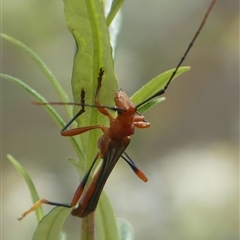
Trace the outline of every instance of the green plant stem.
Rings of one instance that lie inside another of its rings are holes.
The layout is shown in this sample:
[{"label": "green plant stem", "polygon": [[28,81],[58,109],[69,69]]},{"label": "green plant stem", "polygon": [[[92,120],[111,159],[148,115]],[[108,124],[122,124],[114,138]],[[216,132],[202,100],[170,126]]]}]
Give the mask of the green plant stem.
[{"label": "green plant stem", "polygon": [[95,214],[93,213],[84,218],[84,221],[82,223],[82,233],[81,240],[94,240],[94,221],[95,217],[94,216]]}]

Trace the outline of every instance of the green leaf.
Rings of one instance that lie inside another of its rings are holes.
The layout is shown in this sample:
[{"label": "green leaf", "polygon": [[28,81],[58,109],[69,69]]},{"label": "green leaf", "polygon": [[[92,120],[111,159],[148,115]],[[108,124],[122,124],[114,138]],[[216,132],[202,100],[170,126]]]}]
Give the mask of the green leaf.
[{"label": "green leaf", "polygon": [[[79,103],[79,97],[82,87],[85,91],[86,95],[85,94],[86,103],[90,104],[94,103],[98,77],[100,68],[104,68],[104,73],[101,90],[99,96],[99,101],[104,105],[111,106],[115,105],[113,101],[114,97],[113,89],[117,89],[117,82],[114,73],[114,67],[113,63],[112,52],[109,35],[103,8],[99,0],[64,0],[64,8],[67,25],[73,35],[77,45],[77,50],[74,61],[72,80],[72,88],[74,101]],[[106,237],[105,240],[110,239],[118,239],[118,235],[116,223],[113,214],[106,213],[106,211],[112,211],[109,202],[104,198],[104,194],[103,192],[99,204],[100,207],[103,200],[105,208],[98,207],[97,210],[102,217],[107,216],[102,223],[101,218],[96,217],[96,226],[98,230],[98,235],[100,232]],[[80,148],[84,153],[85,167],[85,171],[89,168],[97,152],[97,141],[102,131],[95,130],[79,135],[80,141]],[[77,120],[78,126],[100,125],[104,125],[108,124],[108,119],[97,111],[95,108],[88,108],[84,114],[79,118]],[[90,225],[89,228],[85,227],[83,231],[87,231],[87,229],[93,229]],[[88,236],[87,232],[83,232],[81,236]],[[111,228],[106,226],[106,222],[111,224]],[[74,112],[79,111],[78,107]],[[86,227],[87,221],[84,224]],[[105,225],[104,228],[100,226]]]},{"label": "green leaf", "polygon": [[[24,168],[12,155],[8,154],[7,157],[9,160],[14,166],[17,170],[22,176],[27,184],[28,187],[32,198],[33,203],[37,202],[39,199],[39,197],[35,187],[30,177]],[[38,223],[42,218],[43,216],[44,215],[42,207],[40,205],[35,211]]]},{"label": "green leaf", "polygon": [[[117,89],[117,84],[114,72],[112,53],[108,31],[102,7],[99,0],[64,0],[64,8],[67,25],[73,35],[77,45],[77,51],[74,60],[72,83],[73,97],[75,102],[79,102],[80,91],[83,87],[86,93],[86,103],[94,103],[95,94],[97,86],[97,80],[100,68],[103,68],[105,72],[103,78],[102,87],[100,93],[99,100],[102,104],[113,106],[113,89]],[[89,167],[97,151],[96,144],[101,132],[96,130],[79,135],[80,141],[80,148],[85,153],[86,169]],[[95,124],[105,125],[107,120],[106,117],[101,115],[95,108],[88,108],[84,114],[79,118],[77,120],[79,126],[97,125]],[[75,112],[79,110],[79,108],[75,108]]]},{"label": "green leaf", "polygon": [[[65,102],[69,102],[69,99],[66,93],[59,83],[58,81],[51,71],[46,65],[44,62],[35,52],[20,41],[6,34],[0,33],[0,36],[6,40],[17,46],[21,49],[26,53],[28,54],[28,56],[32,58],[32,59],[36,64],[43,72],[49,81],[54,87],[56,91],[59,95],[62,101]],[[72,109],[71,107],[66,105],[66,108],[70,117],[72,116]]]},{"label": "green leaf", "polygon": [[80,177],[82,175],[84,171],[83,163],[82,165],[79,160],[76,160],[72,158],[68,158],[68,161],[74,166],[77,171]]},{"label": "green leaf", "polygon": [[59,240],[61,236],[62,232],[61,234],[62,227],[66,219],[70,213],[72,209],[70,208],[58,207],[56,207],[53,209],[45,216],[43,218],[40,222],[36,230],[32,239],[33,240]]},{"label": "green leaf", "polygon": [[143,105],[138,108],[138,111],[143,114],[144,113],[156,104],[166,100],[166,99],[165,97],[161,97],[159,98],[153,99]]},{"label": "green leaf", "polygon": [[[38,102],[42,102],[45,103],[48,101],[43,97],[36,91],[28,85],[21,80],[17,78],[10,76],[6,74],[0,74],[0,77],[12,82],[13,82],[21,87],[31,94]],[[55,110],[52,106],[48,105],[44,105],[44,107],[50,115],[61,127],[65,126],[65,122],[63,120]],[[71,137],[69,138],[74,148],[80,159],[81,159],[82,153],[80,148],[79,147],[77,142],[74,137]]]},{"label": "green leaf", "polygon": [[113,51],[113,58],[115,58],[115,54],[117,49],[117,39],[118,35],[120,32],[122,20],[122,15],[120,11],[119,10],[120,7],[123,2],[123,0],[109,0],[105,1],[105,15],[107,15],[107,17],[106,24],[107,24],[110,37],[111,44]]},{"label": "green leaf", "polygon": [[134,230],[132,226],[129,222],[124,219],[118,218],[117,220],[118,228],[120,235],[120,239],[123,240],[133,240],[134,238]]},{"label": "green leaf", "polygon": [[117,226],[116,221],[113,210],[112,211],[111,205],[107,196],[104,191],[103,191],[100,198],[97,209],[95,213],[96,220],[98,224],[97,225],[98,240],[111,240],[113,239],[116,240],[120,240]]},{"label": "green leaf", "polygon": [[110,26],[113,20],[118,12],[120,8],[124,2],[126,0],[113,0],[111,6],[111,7],[106,20],[106,23],[108,27]]},{"label": "green leaf", "polygon": [[[131,99],[134,103],[136,105],[142,102],[146,99],[151,96],[164,87],[170,78],[172,73],[175,69],[175,68],[162,73],[155,77],[142,87],[135,93],[132,95]],[[181,74],[190,70],[190,67],[180,67],[177,72],[174,78],[174,79]],[[157,103],[156,101],[152,106]]]}]

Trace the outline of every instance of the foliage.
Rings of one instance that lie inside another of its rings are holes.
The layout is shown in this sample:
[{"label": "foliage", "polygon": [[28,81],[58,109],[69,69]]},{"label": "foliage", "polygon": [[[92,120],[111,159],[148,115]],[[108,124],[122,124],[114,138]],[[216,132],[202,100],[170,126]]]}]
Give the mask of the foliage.
[{"label": "foliage", "polygon": [[[84,88],[86,95],[86,102],[93,103],[99,70],[103,66],[105,73],[103,79],[103,85],[101,91],[100,101],[109,106],[113,106],[113,97],[108,97],[117,87],[117,81],[114,72],[114,65],[108,28],[124,1],[117,0],[113,1],[108,15],[105,19],[104,12],[105,7],[103,2],[98,0],[64,0],[64,9],[67,25],[76,42],[77,50],[74,59],[73,73],[71,78],[73,97],[75,102],[79,102],[79,94],[81,89]],[[98,235],[98,239],[134,239],[133,228],[124,220],[120,220],[116,221],[109,201],[105,193],[103,192],[100,199],[96,213],[96,224]],[[34,235],[32,239],[58,239],[61,234],[63,224],[72,209],[57,207],[43,217],[43,213],[41,208],[37,208],[37,219],[39,223]],[[79,173],[83,174],[83,169],[88,169],[97,150],[96,145],[99,135],[99,131],[91,131],[75,137],[69,138],[77,154],[79,160],[69,159]],[[21,42],[5,34],[1,34],[2,38],[16,45],[30,56],[44,73],[46,77],[52,84],[59,95],[63,102],[68,102],[68,98],[64,90],[59,83],[50,70],[36,53]],[[157,76],[144,86],[132,96],[133,103],[139,103],[154,93],[156,89],[161,89],[167,82],[173,70],[170,70]],[[106,119],[93,108],[89,108],[83,116],[77,120],[77,125],[84,126],[99,124],[106,125]],[[10,154],[8,158],[24,178],[28,186],[34,203],[39,199],[33,183],[26,171]],[[5,74],[1,74],[1,77],[12,82],[19,85],[32,95],[38,102],[48,102],[45,98],[21,80]],[[44,105],[46,109],[51,116],[62,128],[65,124],[62,119],[53,107],[49,105]],[[89,232],[91,221],[83,220],[82,239],[95,239]],[[139,111],[143,112],[164,99],[162,98],[154,100],[147,104],[143,105]],[[65,106],[70,118],[74,115],[75,110],[68,106]],[[190,69],[187,67],[183,67],[178,70],[177,76]]]}]

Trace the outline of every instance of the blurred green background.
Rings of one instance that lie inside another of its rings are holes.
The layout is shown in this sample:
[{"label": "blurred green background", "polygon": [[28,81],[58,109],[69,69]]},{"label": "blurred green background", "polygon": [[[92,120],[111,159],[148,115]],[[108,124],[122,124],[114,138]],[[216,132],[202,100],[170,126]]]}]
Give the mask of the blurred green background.
[{"label": "blurred green background", "polygon": [[[145,130],[137,129],[127,152],[150,179],[147,183],[141,182],[123,161],[119,161],[105,187],[114,208],[116,216],[127,219],[134,226],[136,239],[187,240],[237,240],[239,236],[238,206],[239,110],[239,38],[238,34],[239,18],[239,7],[237,1],[218,0],[202,32],[183,65],[191,65],[191,71],[183,75],[171,84],[165,96],[167,100],[144,115],[151,124],[151,128]],[[60,137],[59,129],[43,108],[31,105],[32,97],[20,87],[1,79],[2,83],[2,160],[2,239],[30,239],[36,226],[35,215],[31,214],[20,223],[16,218],[31,205],[31,199],[25,182],[5,157],[9,152],[26,168],[33,179],[41,197],[60,202],[70,202],[79,181],[78,172],[66,161],[67,157],[76,157],[68,139]],[[122,26],[118,41],[115,68],[120,87],[130,95],[145,83],[158,74],[176,66],[198,26],[211,0],[170,0],[134,0],[125,2],[122,11]],[[22,41],[40,55],[71,96],[71,88],[70,83],[75,43],[65,24],[62,1],[52,0],[33,1],[27,0],[4,0],[2,4],[2,31]],[[50,101],[59,101],[57,95],[42,73],[28,56],[16,47],[4,40],[2,40],[2,72],[21,79],[41,93]],[[79,239],[80,220],[70,216],[64,227],[69,239]],[[67,120],[64,107],[58,107],[60,114]],[[52,207],[44,206],[45,212],[49,211]]]}]

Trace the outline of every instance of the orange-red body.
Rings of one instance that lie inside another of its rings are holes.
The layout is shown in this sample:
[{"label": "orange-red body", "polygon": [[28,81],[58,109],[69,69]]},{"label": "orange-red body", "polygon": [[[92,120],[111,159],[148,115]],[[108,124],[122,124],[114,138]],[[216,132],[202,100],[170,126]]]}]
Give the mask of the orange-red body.
[{"label": "orange-red body", "polygon": [[[114,100],[116,107],[117,117],[115,117],[109,113],[107,109],[98,102],[97,98],[101,85],[101,81],[103,73],[102,68],[100,71],[98,80],[99,82],[96,94],[95,105],[101,113],[109,118],[110,126],[108,127],[99,125],[86,127],[82,127],[69,130],[65,130],[60,133],[64,136],[72,136],[80,134],[90,130],[100,128],[104,134],[98,139],[98,145],[99,151],[92,165],[93,166],[97,158],[101,157],[103,159],[102,164],[83,196],[82,197],[82,192],[85,185],[85,180],[82,186],[80,183],[80,190],[76,192],[71,205],[73,206],[79,201],[77,209],[73,209],[72,214],[80,217],[84,217],[95,210],[98,201],[103,188],[113,168],[127,147],[130,141],[130,136],[134,134],[135,127],[140,128],[146,128],[150,126],[150,124],[144,120],[144,116],[138,113],[136,108],[124,91],[120,90],[116,91]],[[143,181],[147,181],[147,177],[134,165],[134,171]],[[91,168],[90,168],[87,174],[90,174]],[[85,178],[87,179],[89,175]]]}]

